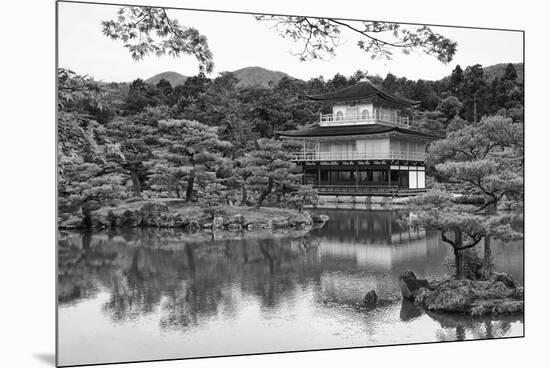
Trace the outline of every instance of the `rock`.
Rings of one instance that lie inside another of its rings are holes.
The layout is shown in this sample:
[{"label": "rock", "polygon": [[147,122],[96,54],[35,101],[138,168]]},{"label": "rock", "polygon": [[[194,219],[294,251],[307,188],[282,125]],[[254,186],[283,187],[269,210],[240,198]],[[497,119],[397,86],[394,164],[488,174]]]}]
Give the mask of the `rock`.
[{"label": "rock", "polygon": [[376,307],[376,306],[378,302],[378,297],[375,291],[374,290],[370,290],[370,291],[366,293],[363,299],[363,304],[366,306],[371,308]]},{"label": "rock", "polygon": [[213,218],[212,227],[214,230],[223,230],[223,225],[224,221],[223,217],[219,216]]},{"label": "rock", "polygon": [[423,279],[417,279],[415,274],[411,271],[407,271],[399,277],[399,283],[401,291],[403,298],[408,300],[415,301],[416,292],[421,288],[425,288],[429,289],[430,287],[428,281]]},{"label": "rock", "polygon": [[181,214],[176,214],[174,217],[174,222],[173,220],[174,227],[179,228],[185,228],[189,225],[189,221],[190,222],[188,218],[184,218]]},{"label": "rock", "polygon": [[140,225],[141,223],[141,216],[139,211],[135,211],[131,210],[127,209],[129,210],[125,210],[119,218],[119,220],[116,224],[122,227],[136,227]]},{"label": "rock", "polygon": [[289,226],[298,229],[303,229],[313,224],[313,221],[311,215],[307,212],[303,211],[305,212],[298,213],[287,219]]},{"label": "rock", "polygon": [[449,312],[465,312],[469,307],[472,301],[472,296],[469,291],[470,291],[468,283],[461,283],[453,281],[437,288],[433,291],[423,297],[422,304],[429,310],[435,310]]},{"label": "rock", "polygon": [[246,219],[244,215],[240,214],[237,214],[232,217],[233,221],[231,222],[236,223],[241,225],[245,225],[246,223]]},{"label": "rock", "polygon": [[161,219],[162,214],[167,213],[169,210],[167,204],[162,202],[157,202],[148,202],[143,205],[139,210],[141,215],[142,221],[143,226],[159,226]]},{"label": "rock", "polygon": [[515,281],[510,274],[493,272],[490,276],[489,281],[493,283],[499,282],[503,283],[506,287],[513,288],[517,287]]},{"label": "rock", "polygon": [[200,227],[199,223],[195,220],[192,220],[189,222],[188,229],[191,232],[195,232],[199,231],[201,227]]},{"label": "rock", "polygon": [[319,214],[321,215],[315,214],[314,213],[311,217],[314,224],[323,224],[327,221],[329,220],[329,216],[324,214]]},{"label": "rock", "polygon": [[253,223],[248,223],[246,227],[248,231],[265,231],[270,230],[270,224],[266,223],[255,222]]},{"label": "rock", "polygon": [[282,217],[276,217],[271,220],[271,227],[274,228],[286,228],[290,225],[289,224],[286,218]]},{"label": "rock", "polygon": [[227,230],[233,232],[239,232],[243,230],[243,228],[241,224],[237,223],[231,223],[227,226]]}]

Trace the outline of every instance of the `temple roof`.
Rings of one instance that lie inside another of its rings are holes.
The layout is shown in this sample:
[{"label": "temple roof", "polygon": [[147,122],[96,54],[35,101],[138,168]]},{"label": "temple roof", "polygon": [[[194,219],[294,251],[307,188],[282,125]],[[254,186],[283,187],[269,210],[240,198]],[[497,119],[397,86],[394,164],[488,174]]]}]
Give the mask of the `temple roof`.
[{"label": "temple roof", "polygon": [[318,126],[296,130],[278,132],[279,136],[288,137],[302,138],[311,137],[349,136],[378,134],[394,132],[406,134],[428,139],[440,139],[441,137],[402,127],[377,124],[369,124],[367,125],[330,126],[322,127]]},{"label": "temple roof", "polygon": [[307,95],[306,97],[311,100],[318,101],[345,101],[367,99],[378,97],[389,102],[400,104],[400,105],[411,106],[419,104],[421,102],[394,95],[377,86],[368,80],[364,80],[353,85],[336,91],[318,95]]}]

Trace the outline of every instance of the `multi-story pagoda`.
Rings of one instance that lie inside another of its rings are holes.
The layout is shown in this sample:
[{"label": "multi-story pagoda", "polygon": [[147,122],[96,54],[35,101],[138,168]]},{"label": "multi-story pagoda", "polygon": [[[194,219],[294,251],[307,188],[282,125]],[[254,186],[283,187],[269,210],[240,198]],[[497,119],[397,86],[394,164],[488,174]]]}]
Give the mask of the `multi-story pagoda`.
[{"label": "multi-story pagoda", "polygon": [[279,134],[282,138],[299,140],[303,148],[292,160],[302,166],[304,174],[304,183],[314,185],[321,194],[362,195],[411,195],[425,190],[425,171],[424,162],[427,143],[435,137],[410,128],[412,110],[419,102],[390,94],[366,80],[332,93],[305,97],[311,100],[332,104],[332,114],[320,114],[319,121],[314,126],[298,130],[281,132]]}]

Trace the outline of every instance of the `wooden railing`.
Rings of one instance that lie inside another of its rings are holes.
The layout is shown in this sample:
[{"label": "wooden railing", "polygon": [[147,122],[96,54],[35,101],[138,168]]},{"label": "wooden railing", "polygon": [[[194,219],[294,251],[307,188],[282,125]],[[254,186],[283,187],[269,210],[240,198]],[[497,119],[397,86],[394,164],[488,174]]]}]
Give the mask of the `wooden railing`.
[{"label": "wooden railing", "polygon": [[336,161],[359,160],[396,160],[419,161],[424,161],[425,157],[425,152],[393,151],[365,152],[358,151],[344,152],[330,152],[308,151],[293,153],[292,161]]},{"label": "wooden railing", "polygon": [[373,124],[379,122],[389,123],[401,125],[408,126],[410,125],[408,116],[401,116],[393,114],[383,114],[375,111],[375,114],[367,116],[362,116],[361,114],[353,115],[348,115],[320,114],[320,125],[325,126],[329,125],[332,126],[339,125],[362,124]]},{"label": "wooden railing", "polygon": [[396,185],[314,185],[313,187],[317,190],[319,194],[332,195],[387,195],[406,196],[421,193],[426,191],[426,189],[408,189],[400,188]]},{"label": "wooden railing", "polygon": [[338,193],[347,194],[351,193],[356,194],[382,194],[380,193],[389,194],[396,193],[399,191],[399,187],[396,185],[381,185],[377,186],[371,185],[367,186],[341,185],[313,185],[318,190],[319,194],[327,194],[329,193],[334,194]]}]

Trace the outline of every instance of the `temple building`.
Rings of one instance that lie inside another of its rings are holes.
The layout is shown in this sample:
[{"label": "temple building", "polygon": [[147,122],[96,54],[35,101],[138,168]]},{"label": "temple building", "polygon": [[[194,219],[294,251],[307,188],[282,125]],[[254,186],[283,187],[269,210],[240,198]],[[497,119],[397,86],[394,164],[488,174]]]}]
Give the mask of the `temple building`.
[{"label": "temple building", "polygon": [[327,195],[398,196],[412,195],[425,191],[425,169],[424,162],[427,143],[438,137],[420,132],[410,127],[413,107],[420,102],[390,94],[367,80],[334,92],[320,95],[306,96],[309,100],[332,104],[332,114],[320,114],[318,122],[311,126],[299,130],[280,132],[280,138],[298,140],[303,148],[293,156],[293,161],[302,167],[304,175],[304,184],[311,184],[318,189],[319,193]]}]

